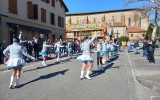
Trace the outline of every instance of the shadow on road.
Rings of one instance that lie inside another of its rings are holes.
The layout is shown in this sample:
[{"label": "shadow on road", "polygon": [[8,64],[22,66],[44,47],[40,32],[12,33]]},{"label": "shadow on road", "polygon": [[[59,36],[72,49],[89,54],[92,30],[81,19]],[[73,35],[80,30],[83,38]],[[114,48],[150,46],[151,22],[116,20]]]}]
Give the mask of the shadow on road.
[{"label": "shadow on road", "polygon": [[52,73],[45,75],[40,76],[39,78],[35,79],[23,84],[21,84],[19,88],[20,88],[26,85],[43,79],[48,79],[54,77],[58,75],[65,75],[65,73],[70,69],[65,69],[67,70],[64,70]]},{"label": "shadow on road", "polygon": [[[30,69],[30,70],[26,70],[22,72],[30,72],[30,71],[39,70],[39,69],[44,69],[44,68],[47,68],[57,64],[56,65],[62,63],[63,64],[64,62],[70,62],[68,59],[62,60],[60,62],[56,62],[52,64],[49,64],[47,66],[41,66],[41,67],[38,67],[33,69]],[[63,62],[63,63],[62,62]]]},{"label": "shadow on road", "polygon": [[104,71],[100,71],[94,70],[93,69],[92,74],[90,74],[91,77],[95,77],[104,73],[105,73],[106,70],[112,68],[120,68],[118,67],[111,67],[115,64],[114,63],[110,63],[110,64],[105,67],[104,66]]}]

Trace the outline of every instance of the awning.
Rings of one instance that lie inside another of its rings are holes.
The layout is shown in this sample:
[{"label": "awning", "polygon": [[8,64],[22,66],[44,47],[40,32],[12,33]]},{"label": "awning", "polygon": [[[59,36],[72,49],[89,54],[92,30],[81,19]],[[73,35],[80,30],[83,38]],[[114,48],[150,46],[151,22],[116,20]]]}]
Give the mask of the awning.
[{"label": "awning", "polygon": [[7,22],[7,25],[14,29],[18,28],[17,25],[18,25],[20,29],[24,29],[36,31],[46,33],[51,33],[51,31],[49,30],[38,28],[24,25],[13,23],[11,23]]}]

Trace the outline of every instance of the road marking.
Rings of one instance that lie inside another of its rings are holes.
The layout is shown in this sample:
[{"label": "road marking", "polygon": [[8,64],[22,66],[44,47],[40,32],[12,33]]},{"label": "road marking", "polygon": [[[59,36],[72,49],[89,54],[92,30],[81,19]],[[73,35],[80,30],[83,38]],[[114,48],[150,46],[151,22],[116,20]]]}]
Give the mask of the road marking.
[{"label": "road marking", "polygon": [[158,98],[159,100],[160,96],[151,96],[151,100],[155,99],[153,98]]},{"label": "road marking", "polygon": [[136,77],[135,79],[135,74],[134,73],[132,64],[129,56],[128,51],[127,54],[130,66],[131,66],[132,74],[135,82],[137,82]]}]

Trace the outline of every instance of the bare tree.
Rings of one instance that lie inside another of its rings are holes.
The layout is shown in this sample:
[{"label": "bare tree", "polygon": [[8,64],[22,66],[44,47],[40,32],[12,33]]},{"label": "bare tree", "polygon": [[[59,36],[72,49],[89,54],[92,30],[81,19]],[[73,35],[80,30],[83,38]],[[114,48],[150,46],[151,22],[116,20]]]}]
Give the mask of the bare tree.
[{"label": "bare tree", "polygon": [[148,5],[146,4],[142,6],[142,9],[144,9],[144,10],[140,10],[143,15],[145,16],[147,14],[149,16],[153,14],[154,14],[155,17],[154,20],[150,20],[150,22],[152,26],[153,30],[152,35],[152,39],[155,40],[156,36],[156,31],[158,26],[158,22],[160,19],[160,15],[159,17],[160,13],[160,0],[125,0],[125,5],[128,6],[130,4],[144,1],[148,2]]}]

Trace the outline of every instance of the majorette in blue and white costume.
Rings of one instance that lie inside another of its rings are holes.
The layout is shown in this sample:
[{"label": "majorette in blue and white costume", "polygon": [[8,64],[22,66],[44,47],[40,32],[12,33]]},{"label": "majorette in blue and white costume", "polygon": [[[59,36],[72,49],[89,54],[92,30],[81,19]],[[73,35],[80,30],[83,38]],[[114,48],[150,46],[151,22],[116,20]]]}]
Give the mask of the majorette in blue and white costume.
[{"label": "majorette in blue and white costume", "polygon": [[[87,36],[86,38],[82,44],[81,47],[83,48],[81,48],[83,52],[81,56],[77,57],[77,61],[78,60],[82,62],[82,66],[80,78],[81,79],[85,78],[84,77],[84,72],[87,65],[88,65],[88,69],[86,74],[85,77],[86,78],[90,80],[91,79],[89,75],[93,66],[93,62],[94,62],[93,58],[91,56],[90,45],[94,40],[96,38],[97,34],[96,34],[94,35],[93,35],[91,40],[87,39],[89,38]],[[88,63],[90,64],[87,64]]]},{"label": "majorette in blue and white costume", "polygon": [[117,45],[112,41],[111,40],[110,45],[111,57],[112,58],[114,58],[114,53],[116,49],[115,50],[115,46],[119,46]]},{"label": "majorette in blue and white costume", "polygon": [[[12,74],[11,79],[10,85],[9,88],[11,89],[15,87],[13,85],[17,86],[19,85],[20,73],[22,67],[26,64],[24,58],[23,60],[23,55],[24,55],[29,58],[31,59],[35,59],[35,58],[28,54],[20,44],[19,46],[19,39],[17,38],[13,38],[13,44],[8,46],[3,52],[4,55],[8,58],[9,58],[7,62],[6,63],[6,67],[10,69],[15,69],[11,72],[16,74]],[[15,79],[16,76],[16,81]],[[15,81],[15,85],[14,83]]]},{"label": "majorette in blue and white costume", "polygon": [[53,47],[53,45],[47,45],[47,42],[45,40],[43,43],[42,51],[39,53],[41,54],[43,58],[42,65],[47,66],[46,64],[46,60],[47,58],[46,57],[48,56],[47,51],[47,47]]},{"label": "majorette in blue and white costume", "polygon": [[81,44],[81,48],[82,52],[83,52],[81,56],[77,57],[77,60],[84,62],[93,62],[94,61],[91,56],[90,45],[94,40],[96,38],[97,34],[93,35],[91,40],[87,41],[85,41]]},{"label": "majorette in blue and white costume", "polygon": [[103,48],[102,43],[100,41],[97,45],[97,58],[99,58],[103,56],[103,50],[102,52]]},{"label": "majorette in blue and white costume", "polygon": [[55,43],[54,47],[56,48],[55,52],[58,54],[57,59],[57,63],[59,61],[60,53],[60,48],[63,47],[65,47],[61,45],[60,42],[56,42],[58,43]]},{"label": "majorette in blue and white costume", "polygon": [[73,46],[73,41],[70,40],[67,44],[67,46],[66,46],[68,50],[68,59],[72,58]]}]

